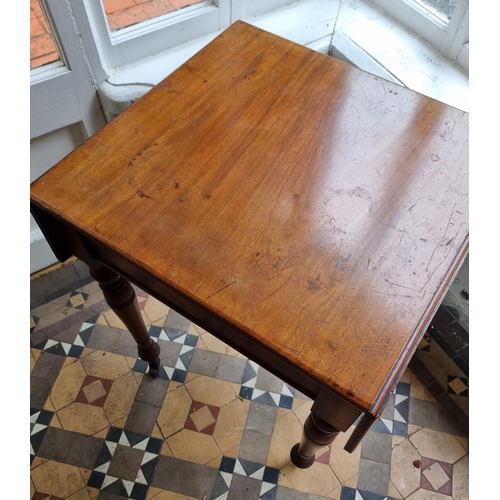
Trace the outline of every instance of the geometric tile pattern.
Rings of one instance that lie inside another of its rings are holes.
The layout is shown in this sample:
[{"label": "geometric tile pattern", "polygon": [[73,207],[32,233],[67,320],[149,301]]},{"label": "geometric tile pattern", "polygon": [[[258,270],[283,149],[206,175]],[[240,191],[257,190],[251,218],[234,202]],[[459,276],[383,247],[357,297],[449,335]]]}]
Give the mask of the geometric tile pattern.
[{"label": "geometric tile pattern", "polygon": [[341,495],[339,500],[397,500],[390,496],[386,496],[366,491],[354,489],[349,487],[342,487]]},{"label": "geometric tile pattern", "polygon": [[100,407],[103,407],[106,401],[108,395],[113,384],[112,380],[87,375],[84,380],[77,396],[76,401]]},{"label": "geometric tile pattern", "polygon": [[447,387],[448,389],[448,393],[461,396],[468,397],[468,378],[448,375],[448,383]]},{"label": "geometric tile pattern", "polygon": [[241,398],[256,402],[273,406],[277,406],[281,408],[291,409],[295,393],[295,389],[284,382],[280,393],[262,390],[255,388],[258,372],[260,367],[255,362],[248,360],[245,369],[239,394]]},{"label": "geometric tile pattern", "polygon": [[34,347],[43,351],[58,355],[79,358],[88,342],[98,318],[97,314],[95,317],[90,318],[83,322],[78,333],[77,333],[73,342],[65,342],[52,339],[48,339],[35,346]]},{"label": "geometric tile pattern", "polygon": [[[162,328],[152,325],[148,331],[153,341],[157,342],[160,340],[174,343],[182,346],[176,359],[160,366],[158,377],[164,379],[182,383],[185,382],[189,367],[198,338],[197,336],[187,333],[187,331],[171,328]],[[149,365],[139,358],[133,367],[134,371],[140,372],[145,374],[149,373]]]},{"label": "geometric tile pattern", "polygon": [[[114,427],[110,427],[89,479],[88,486],[100,489],[102,491],[128,498],[140,500],[145,499],[152,479],[162,444],[161,440]],[[135,454],[137,465],[131,475],[122,473],[113,462],[123,462],[129,459],[131,463]],[[138,452],[133,454],[131,450]]]},{"label": "geometric tile pattern", "polygon": [[70,295],[66,304],[69,307],[75,308],[80,310],[84,308],[85,303],[88,298],[88,294],[76,291],[72,291]]},{"label": "geometric tile pattern", "polygon": [[423,457],[421,458],[421,480],[420,487],[426,490],[442,494],[452,496],[453,469],[453,465],[440,461]]},{"label": "geometric tile pattern", "polygon": [[215,406],[195,401],[193,401],[185,424],[183,428],[208,435],[213,435],[219,414],[220,408]]},{"label": "geometric tile pattern", "polygon": [[[465,487],[467,437],[451,432],[447,417],[422,389],[410,371],[406,371],[390,397],[381,420],[376,422],[357,451],[350,455],[342,450],[347,435],[342,432],[331,445],[318,452],[312,468],[302,471],[290,465],[289,450],[299,439],[312,402],[298,391],[136,287],[139,307],[152,337],[161,347],[161,367],[158,379],[148,378],[148,365],[137,357],[136,345],[120,323],[114,320],[97,284],[79,261],[37,279],[32,288],[30,320],[31,344],[31,435],[32,499],[66,498],[74,493],[61,494],[69,483],[80,489],[74,499],[177,498],[292,500],[322,499],[375,500],[411,497],[418,489],[425,498]],[[451,398],[468,401],[468,392],[463,391],[464,380],[449,378]],[[44,482],[45,471],[58,472]],[[402,484],[411,485],[412,490],[398,491]],[[413,463],[422,461],[418,474]],[[69,271],[78,278],[68,280]]]},{"label": "geometric tile pattern", "polygon": [[398,382],[394,391],[395,401],[392,418],[382,417],[377,420],[371,430],[388,434],[393,434],[406,437],[408,434],[409,408],[410,400],[410,384],[402,382]]},{"label": "geometric tile pattern", "polygon": [[258,489],[259,493],[258,498],[262,500],[274,500],[279,477],[279,469],[242,459],[237,459],[229,457],[223,457],[219,467],[219,471],[212,495],[212,500],[226,500],[234,475],[238,475],[254,479],[260,482]]},{"label": "geometric tile pattern", "polygon": [[53,412],[45,410],[41,410],[34,408],[30,408],[30,421],[31,425],[30,440],[30,458],[32,462],[42,442],[54,414]]}]

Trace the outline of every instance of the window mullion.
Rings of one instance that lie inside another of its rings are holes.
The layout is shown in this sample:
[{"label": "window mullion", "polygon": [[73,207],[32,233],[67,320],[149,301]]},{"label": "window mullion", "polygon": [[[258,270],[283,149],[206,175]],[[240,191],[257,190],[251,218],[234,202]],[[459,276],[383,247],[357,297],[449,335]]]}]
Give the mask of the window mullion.
[{"label": "window mullion", "polygon": [[458,0],[456,7],[448,25],[447,29],[439,48],[441,52],[452,59],[455,59],[461,47],[467,42],[469,18],[469,0]]}]

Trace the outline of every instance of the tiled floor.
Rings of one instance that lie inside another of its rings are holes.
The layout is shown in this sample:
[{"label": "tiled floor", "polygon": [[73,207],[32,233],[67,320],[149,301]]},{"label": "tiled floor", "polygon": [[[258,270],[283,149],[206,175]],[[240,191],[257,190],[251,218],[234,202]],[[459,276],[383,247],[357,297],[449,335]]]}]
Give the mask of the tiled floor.
[{"label": "tiled floor", "polygon": [[[290,464],[289,450],[299,439],[311,402],[289,386],[147,294],[137,290],[143,317],[162,349],[162,377],[154,380],[144,373],[147,366],[137,358],[135,344],[118,318],[109,310],[98,287],[81,262],[76,261],[31,281],[31,426],[31,498],[35,500],[69,498],[73,500],[121,500],[125,498],[165,500],[216,499],[239,500],[369,500],[394,499],[431,500],[468,500],[468,440],[411,371],[406,370],[382,417],[352,455],[341,450],[349,433],[340,435],[330,447],[321,451],[311,469],[301,470]],[[469,395],[458,387],[457,394],[466,404]]]}]

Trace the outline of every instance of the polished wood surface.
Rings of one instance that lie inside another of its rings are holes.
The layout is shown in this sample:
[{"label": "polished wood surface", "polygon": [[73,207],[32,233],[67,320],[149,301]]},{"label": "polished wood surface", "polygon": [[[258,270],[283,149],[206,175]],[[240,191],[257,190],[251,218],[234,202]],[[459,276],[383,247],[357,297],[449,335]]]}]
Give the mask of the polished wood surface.
[{"label": "polished wood surface", "polygon": [[374,418],[379,414],[387,395],[411,356],[468,249],[468,114],[238,21],[151,91],[32,185],[31,203],[134,266],[267,350]]}]

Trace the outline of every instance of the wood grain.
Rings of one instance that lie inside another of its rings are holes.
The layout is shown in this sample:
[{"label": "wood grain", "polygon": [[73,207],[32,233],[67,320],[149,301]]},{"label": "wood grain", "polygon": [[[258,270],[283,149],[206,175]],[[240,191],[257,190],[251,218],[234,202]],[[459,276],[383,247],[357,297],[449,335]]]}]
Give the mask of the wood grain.
[{"label": "wood grain", "polygon": [[468,114],[239,21],[32,185],[31,201],[114,251],[251,337],[371,415],[377,415],[386,395],[409,359],[468,248]]}]

